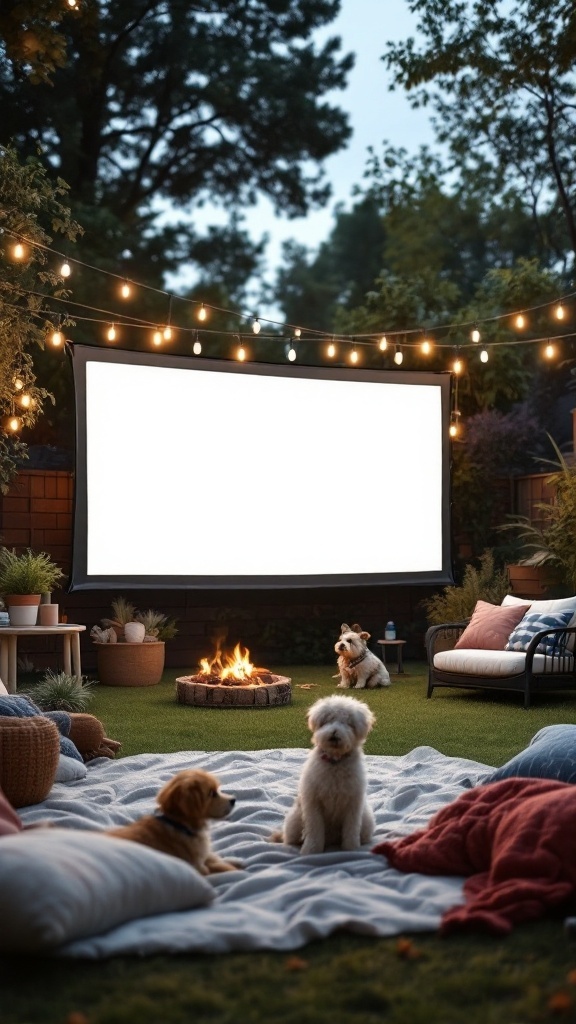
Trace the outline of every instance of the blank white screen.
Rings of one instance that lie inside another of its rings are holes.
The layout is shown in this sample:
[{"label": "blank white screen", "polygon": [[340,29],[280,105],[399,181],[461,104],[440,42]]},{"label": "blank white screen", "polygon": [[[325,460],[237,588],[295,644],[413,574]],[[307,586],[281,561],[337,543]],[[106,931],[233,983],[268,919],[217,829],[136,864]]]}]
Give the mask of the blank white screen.
[{"label": "blank white screen", "polygon": [[441,386],[285,376],[88,360],[86,366],[87,576],[275,576],[434,572],[442,569],[442,403]]}]

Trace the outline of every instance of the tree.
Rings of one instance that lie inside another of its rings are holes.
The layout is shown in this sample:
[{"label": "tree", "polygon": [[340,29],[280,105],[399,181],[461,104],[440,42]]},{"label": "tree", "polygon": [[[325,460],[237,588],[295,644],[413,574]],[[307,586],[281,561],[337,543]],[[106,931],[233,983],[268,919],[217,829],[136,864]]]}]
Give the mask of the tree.
[{"label": "tree", "polygon": [[418,37],[387,44],[384,61],[393,74],[392,88],[400,86],[408,91],[414,107],[430,104],[436,115],[433,121],[438,141],[448,147],[454,174],[462,180],[482,181],[484,189],[498,207],[520,198],[545,244],[562,261],[569,252],[572,265],[576,251],[576,164],[573,142],[576,129],[576,84],[573,73],[576,50],[576,10],[561,0],[517,0],[511,5],[501,0],[407,0],[410,10],[419,14]]},{"label": "tree", "polygon": [[233,0],[217,7],[205,0],[192,6],[185,0],[131,0],[116,5],[103,0],[83,0],[74,16],[61,23],[67,42],[68,63],[52,73],[52,88],[39,90],[6,59],[0,69],[0,100],[3,106],[2,135],[26,150],[40,143],[48,160],[70,184],[72,200],[91,206],[103,204],[125,228],[154,216],[163,202],[189,209],[207,198],[236,206],[253,204],[258,192],[268,195],[277,208],[296,216],[326,201],[330,192],[318,164],[345,144],[350,134],[345,113],[322,99],[327,93],[344,87],[353,57],[337,58],[341,40],[331,37],[320,50],[308,41],[313,31],[330,22],[338,12],[339,0]]},{"label": "tree", "polygon": [[[58,299],[67,296],[60,270],[52,264],[46,251],[56,234],[74,241],[80,230],[64,201],[67,193],[66,184],[59,179],[53,184],[38,161],[19,162],[13,149],[3,147],[0,151],[0,227],[2,231],[0,290],[0,413],[2,417],[2,431],[0,435],[0,490],[5,491],[19,459],[25,457],[26,449],[15,433],[21,426],[32,426],[42,412],[44,400],[51,397],[46,389],[37,385],[32,354],[34,347],[43,348],[47,330],[54,331],[60,322]],[[14,257],[14,246],[25,239],[19,258]],[[68,323],[64,316],[61,324]]]}]

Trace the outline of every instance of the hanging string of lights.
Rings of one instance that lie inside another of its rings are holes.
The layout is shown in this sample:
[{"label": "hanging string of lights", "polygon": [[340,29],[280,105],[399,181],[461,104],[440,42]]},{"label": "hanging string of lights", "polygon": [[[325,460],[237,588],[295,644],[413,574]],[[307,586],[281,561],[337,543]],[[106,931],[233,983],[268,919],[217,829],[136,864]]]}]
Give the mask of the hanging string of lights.
[{"label": "hanging string of lights", "polygon": [[[540,344],[544,360],[553,361],[558,354],[558,343],[576,338],[576,329],[535,337],[512,337],[481,343],[489,324],[504,322],[512,331],[525,332],[534,315],[544,313],[559,326],[568,320],[568,304],[576,298],[576,292],[567,293],[550,301],[472,321],[459,321],[443,324],[423,331],[420,327],[347,335],[299,326],[265,317],[256,312],[221,307],[201,299],[193,299],[142,283],[85,262],[4,227],[4,234],[12,239],[12,247],[8,255],[16,262],[26,262],[34,248],[42,250],[56,261],[60,278],[68,282],[77,267],[108,277],[117,284],[116,292],[125,302],[141,292],[151,292],[166,298],[167,310],[164,322],[159,323],[116,309],[103,309],[63,296],[54,296],[22,288],[22,297],[40,301],[40,308],[27,310],[27,314],[49,325],[47,340],[54,349],[63,348],[66,341],[64,326],[79,322],[96,325],[102,338],[112,344],[126,340],[126,333],[138,332],[137,339],[141,341],[143,331],[157,349],[178,336],[190,337],[192,354],[202,354],[202,340],[214,337],[232,340],[232,357],[242,362],[250,358],[248,338],[282,343],[285,358],[290,362],[296,362],[301,343],[323,343],[325,356],[330,360],[343,356],[342,361],[357,367],[363,349],[375,347],[380,354],[392,353],[395,367],[402,367],[406,351],[428,357],[435,351],[449,350],[451,361],[447,368],[454,378],[452,410],[450,420],[450,437],[458,437],[461,413],[458,408],[458,380],[466,368],[461,351],[477,352],[481,363],[487,364],[492,349]],[[219,314],[240,320],[240,330],[228,331],[209,327],[210,314]],[[176,303],[189,308],[201,327],[182,321],[173,314]],[[4,428],[16,433],[22,426],[22,419],[12,411],[12,416],[4,420]],[[34,401],[27,393],[20,394],[15,380],[16,397],[22,409],[26,409],[25,401]],[[48,301],[60,304],[60,313],[41,305]],[[19,311],[22,306],[3,302],[4,308]],[[462,334],[457,344],[445,335]]]}]

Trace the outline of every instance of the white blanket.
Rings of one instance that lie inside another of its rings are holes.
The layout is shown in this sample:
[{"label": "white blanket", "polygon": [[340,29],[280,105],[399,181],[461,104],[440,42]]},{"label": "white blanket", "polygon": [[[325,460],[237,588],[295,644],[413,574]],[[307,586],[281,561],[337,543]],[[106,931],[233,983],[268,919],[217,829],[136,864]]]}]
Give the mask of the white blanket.
[{"label": "white blanket", "polygon": [[[97,829],[127,823],[154,809],[157,790],[179,769],[197,766],[214,772],[237,801],[230,818],[212,825],[213,845],[222,856],[241,858],[243,870],[210,877],[217,896],[208,907],[135,920],[104,934],[72,942],[59,951],[64,956],[97,958],[128,954],[144,955],[198,951],[202,953],[257,949],[292,950],[340,929],[376,936],[437,930],[443,911],[462,901],[462,879],[403,874],[388,867],[386,859],[370,852],[371,844],[354,853],[332,851],[319,855],[301,856],[296,849],[266,841],[271,832],[279,827],[295,795],[300,770],[308,751],[302,748],[242,752],[181,752],[173,754],[144,754],[115,760],[99,759],[90,763],[86,779],[70,784],[56,784],[45,802],[19,812],[26,823],[47,819],[63,827]],[[446,757],[431,747],[420,746],[403,756],[367,756],[369,797],[377,822],[374,844],[388,836],[406,835],[425,825],[433,814],[494,769],[470,760]]]}]

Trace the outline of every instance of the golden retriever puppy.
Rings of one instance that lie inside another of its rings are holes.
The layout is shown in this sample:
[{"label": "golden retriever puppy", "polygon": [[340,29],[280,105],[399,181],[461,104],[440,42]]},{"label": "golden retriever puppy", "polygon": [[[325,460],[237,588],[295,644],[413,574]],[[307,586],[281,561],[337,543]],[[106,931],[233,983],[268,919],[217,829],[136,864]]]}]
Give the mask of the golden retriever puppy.
[{"label": "golden retriever puppy", "polygon": [[106,830],[106,834],[128,839],[151,847],[159,851],[185,860],[203,875],[227,871],[237,870],[239,865],[222,859],[212,851],[208,828],[208,820],[226,817],[235,805],[235,799],[220,792],[219,779],[203,770],[187,769],[176,773],[157,794],[158,810],[153,814],[147,815],[128,825]]}]

